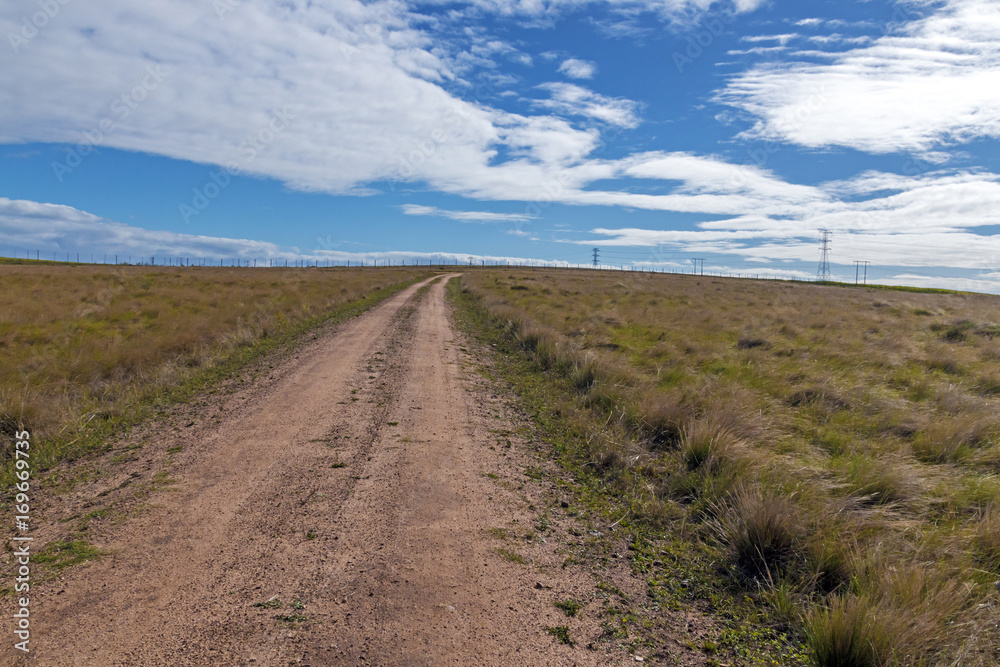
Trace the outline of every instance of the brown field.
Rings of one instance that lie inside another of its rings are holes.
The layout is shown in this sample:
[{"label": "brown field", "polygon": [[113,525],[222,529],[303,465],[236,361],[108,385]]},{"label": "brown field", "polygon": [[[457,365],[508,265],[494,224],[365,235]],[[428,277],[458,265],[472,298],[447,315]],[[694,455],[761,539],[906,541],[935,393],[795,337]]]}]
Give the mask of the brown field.
[{"label": "brown field", "polygon": [[543,395],[538,408],[582,470],[594,472],[630,504],[630,521],[664,540],[679,539],[699,546],[707,561],[724,564],[715,587],[735,586],[766,612],[768,622],[800,639],[817,665],[994,665],[1000,661],[998,586],[1000,575],[1000,343],[1000,298],[992,296],[593,271],[488,270],[466,273],[464,294],[455,295],[468,311],[485,313],[480,329],[508,342],[511,355],[527,354],[545,389],[532,389],[530,378],[514,382]]},{"label": "brown field", "polygon": [[[580,627],[616,650],[673,652],[661,640],[674,633],[695,665],[1000,665],[1000,320],[995,296],[585,270],[471,269],[448,285],[459,320],[498,352],[494,375],[507,378],[578,483],[572,504],[549,498],[569,520],[615,508],[599,532],[570,531],[598,553],[627,538],[628,566],[645,597],[590,611]],[[168,406],[197,395],[200,411],[213,409],[215,385],[265,353],[301,343],[310,328],[351,317],[434,271],[414,268],[344,269],[166,268],[21,264],[0,266],[0,432],[31,429],[36,471],[83,454],[104,452],[100,474],[120,477],[143,461],[106,450],[131,425],[150,420],[159,435],[142,447],[173,452]],[[133,534],[99,518],[148,498],[116,498],[133,486],[112,486],[99,475],[85,484],[89,520],[80,519],[71,498],[45,492],[50,518],[65,515],[87,524],[61,536],[62,519],[45,524],[55,545],[78,545],[88,562]],[[191,493],[201,493],[199,457],[209,457],[233,489],[249,488],[211,443],[217,428],[240,430],[240,420],[205,421],[187,462],[150,470],[149,492],[169,502],[155,475],[176,474]],[[390,348],[379,328],[396,331],[422,298],[412,289],[382,314],[351,326],[373,329],[358,341],[355,376],[370,383]],[[417,366],[432,347],[448,353],[453,344],[441,289],[430,307],[422,353],[397,330],[414,406],[423,400]],[[349,415],[396,398],[358,401],[358,386],[337,386],[344,427],[364,429],[371,419]],[[339,459],[327,467],[322,434],[288,443],[246,439],[245,447],[298,447],[322,457],[324,471],[345,468]],[[666,620],[680,610],[706,618],[697,645]],[[522,477],[506,463],[486,478],[472,464],[496,448],[462,463],[470,480]],[[267,401],[288,400],[265,375],[248,380]],[[326,385],[316,376],[317,395],[301,398],[328,420]],[[520,541],[497,550],[497,558],[526,569],[520,558]],[[580,605],[604,600],[577,581]],[[473,400],[454,386],[442,405]],[[442,453],[465,441],[453,434],[441,440]],[[345,374],[327,353],[312,360]],[[415,433],[441,426],[427,416]],[[367,471],[352,470],[350,480],[366,480]],[[350,558],[368,548],[360,536]],[[373,491],[369,511],[385,495]],[[474,584],[461,590],[478,600]],[[373,459],[358,453],[357,468]],[[259,462],[259,453],[234,458]],[[179,565],[187,556],[168,550]],[[83,573],[80,591],[92,584]]]},{"label": "brown field", "polygon": [[36,465],[45,466],[87,447],[85,426],[92,430],[103,422],[111,429],[117,420],[134,416],[159,395],[254,353],[257,343],[280,340],[327,318],[348,315],[359,307],[430,272],[425,268],[319,269],[181,268],[43,264],[0,264],[0,431],[8,435],[25,427],[41,445],[33,450]]}]

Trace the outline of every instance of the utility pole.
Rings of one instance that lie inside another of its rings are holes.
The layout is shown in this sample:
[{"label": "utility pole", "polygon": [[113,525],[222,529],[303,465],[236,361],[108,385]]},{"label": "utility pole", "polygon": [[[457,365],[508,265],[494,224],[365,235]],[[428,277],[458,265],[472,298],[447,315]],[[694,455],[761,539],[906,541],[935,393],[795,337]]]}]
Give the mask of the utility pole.
[{"label": "utility pole", "polygon": [[595,247],[592,251],[593,253],[593,268],[597,268],[599,264],[599,249]]},{"label": "utility pole", "polygon": [[862,264],[864,267],[864,280],[863,284],[866,285],[867,273],[867,266],[872,262],[865,260],[855,260],[854,262],[856,266],[856,280],[855,284],[857,285],[859,281],[859,268]]},{"label": "utility pole", "polygon": [[817,275],[817,281],[829,281],[831,277],[829,261],[829,253],[831,233],[828,229],[821,229],[821,257]]},{"label": "utility pole", "polygon": [[[704,258],[692,258],[691,262],[692,261],[694,265],[694,275],[704,275]],[[700,268],[700,273],[699,270],[699,262],[701,263]]]}]

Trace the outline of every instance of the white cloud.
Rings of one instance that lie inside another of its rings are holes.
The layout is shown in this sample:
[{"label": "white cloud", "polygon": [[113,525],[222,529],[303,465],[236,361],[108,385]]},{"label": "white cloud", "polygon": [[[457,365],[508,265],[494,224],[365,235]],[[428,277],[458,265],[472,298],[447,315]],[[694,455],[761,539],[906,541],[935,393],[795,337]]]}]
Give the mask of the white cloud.
[{"label": "white cloud", "polygon": [[[956,268],[968,272],[995,271],[1000,265],[1000,235],[992,233],[1000,205],[1000,175],[984,172],[942,171],[913,176],[868,171],[852,179],[830,182],[812,188],[788,184],[761,170],[747,170],[738,180],[727,178],[726,163],[686,154],[668,154],[649,158],[623,170],[634,176],[679,180],[673,195],[648,198],[648,207],[734,213],[734,217],[700,222],[694,229],[592,228],[595,237],[567,242],[588,245],[682,249],[686,252],[730,254],[753,262],[810,261],[818,260],[818,230],[825,227],[833,232],[834,261],[849,265],[855,260],[868,260],[879,266]],[[987,277],[973,275],[971,279],[979,280]]]},{"label": "white cloud", "polygon": [[42,260],[54,256],[62,260],[68,251],[74,261],[78,252],[82,261],[89,261],[92,253],[96,262],[111,261],[116,254],[119,262],[146,263],[154,260],[158,264],[179,259],[194,264],[224,262],[228,264],[235,260],[258,260],[261,267],[271,260],[301,260],[321,262],[385,262],[400,263],[423,262],[446,263],[529,264],[536,266],[570,266],[566,261],[525,258],[521,257],[444,252],[389,251],[385,252],[351,252],[328,249],[329,241],[317,239],[319,248],[304,250],[253,240],[203,236],[145,229],[108,220],[68,206],[0,198],[0,246],[17,250],[17,256],[34,258],[37,249]]},{"label": "white cloud", "polygon": [[866,35],[855,36],[851,37],[843,35],[839,33],[834,33],[827,35],[813,35],[803,38],[809,41],[821,44],[833,44],[837,45],[846,44],[851,44],[855,45],[872,43],[873,38]]},{"label": "white cloud", "polygon": [[775,46],[765,47],[761,46],[747,49],[736,49],[726,51],[727,55],[763,55],[774,54],[783,52],[787,52],[789,48],[785,46]]},{"label": "white cloud", "polygon": [[630,128],[636,127],[639,122],[637,115],[639,105],[634,101],[621,98],[610,98],[573,84],[562,82],[543,83],[538,87],[551,93],[551,99],[535,101],[537,105],[563,114],[583,116],[621,127]]},{"label": "white cloud", "polygon": [[[535,116],[491,108],[474,75],[481,68],[497,81],[513,82],[490,68],[494,59],[524,56],[510,44],[475,33],[462,48],[438,39],[431,21],[397,2],[274,3],[246,0],[220,19],[210,2],[108,0],[86,6],[72,3],[0,67],[0,85],[8,102],[0,106],[0,142],[89,142],[210,165],[230,164],[246,173],[274,178],[302,190],[351,193],[384,179],[426,183],[431,190],[486,200],[526,202],[524,213],[490,214],[486,212],[412,208],[404,212],[478,221],[532,219],[549,202],[689,213],[710,218],[691,231],[601,229],[598,235],[617,245],[677,244],[764,261],[815,257],[815,229],[830,227],[843,257],[890,261],[899,266],[991,267],[995,238],[974,231],[992,223],[1000,204],[997,175],[940,170],[917,176],[875,173],[813,187],[790,183],[765,170],[693,153],[644,152],[613,160],[594,157],[607,124],[617,131],[638,126],[640,104],[565,82],[542,84],[548,99],[535,100]],[[874,151],[917,150],[939,162],[946,156],[933,147],[977,136],[1000,136],[1000,10],[977,0],[949,0],[944,8],[866,46],[824,56],[823,64],[795,63],[756,68],[735,78],[719,98],[758,115],[754,135],[814,146],[841,144]],[[69,207],[0,200],[8,245],[24,234],[26,241],[68,250],[114,246],[145,253],[269,256],[299,252],[256,241],[166,234],[106,221]],[[560,2],[484,3],[477,9],[538,17],[582,5]],[[682,14],[719,5],[708,0],[664,1],[653,6]],[[0,6],[0,35],[17,28],[21,11],[9,4]],[[633,191],[639,179],[659,181],[654,195]],[[761,3],[740,2],[737,8],[747,12]]]},{"label": "white cloud", "polygon": [[429,206],[410,204],[403,204],[400,209],[407,215],[442,217],[463,222],[525,222],[535,219],[535,216],[519,213],[501,213],[477,211],[463,211],[447,210]]},{"label": "white cloud", "polygon": [[[276,179],[298,190],[337,193],[363,192],[371,183],[386,180],[421,182],[445,192],[497,199],[536,199],[566,166],[579,165],[599,143],[599,130],[584,126],[596,121],[623,128],[636,127],[638,104],[567,84],[551,84],[535,115],[516,114],[489,107],[486,98],[514,80],[490,69],[493,57],[520,57],[515,47],[472,31],[468,49],[456,51],[450,42],[435,42],[432,23],[397,2],[292,3],[278,6],[264,0],[244,0],[220,18],[212,4],[194,0],[134,3],[123,0],[109,0],[93,6],[70,4],[0,69],[0,86],[11,103],[0,105],[0,143],[53,142],[70,144],[57,177],[68,177],[69,168],[85,169],[92,145],[144,152]],[[13,5],[0,5],[0,34],[16,29],[21,15]],[[484,86],[468,76],[478,67],[490,81]],[[497,154],[511,155],[511,160],[494,162]],[[530,12],[530,5],[506,6]]]},{"label": "white cloud", "polygon": [[[906,151],[919,152],[981,138],[1000,138],[1000,6],[989,0],[948,0],[926,18],[916,18],[875,39],[868,45],[833,54],[800,53],[791,56],[820,55],[831,60],[827,63],[800,61],[762,64],[734,77],[717,96],[717,101],[744,109],[758,118],[754,127],[746,133],[748,137],[785,141],[809,147],[841,145],[875,153]],[[903,7],[927,4],[903,2]]]},{"label": "white cloud", "polygon": [[796,33],[785,33],[787,34],[765,35],[749,35],[741,37],[741,41],[744,41],[754,43],[759,42],[774,41],[778,42],[781,46],[785,46],[789,41],[801,37]]},{"label": "white cloud", "polygon": [[259,258],[288,257],[295,254],[272,243],[246,239],[223,238],[149,230],[108,220],[69,206],[10,199],[0,197],[0,246],[27,251],[41,251],[43,260],[46,254],[56,252],[58,257],[65,253],[120,254],[123,260],[128,255],[135,257],[153,257],[218,258],[251,257]]},{"label": "white cloud", "polygon": [[592,62],[576,59],[567,59],[559,66],[558,71],[571,78],[580,79],[592,79],[596,72],[596,65]]},{"label": "white cloud", "polygon": [[949,289],[972,292],[1000,293],[1000,280],[985,273],[975,277],[951,276],[933,275],[933,276],[911,273],[901,273],[878,279],[878,284],[921,287],[941,289]]},{"label": "white cloud", "polygon": [[677,21],[685,21],[698,14],[713,9],[740,14],[753,11],[763,5],[766,0],[469,0],[468,4],[479,10],[506,16],[528,17],[534,19],[555,19],[562,13],[592,6],[605,5],[613,12],[629,15],[644,11],[658,13],[664,20]]}]

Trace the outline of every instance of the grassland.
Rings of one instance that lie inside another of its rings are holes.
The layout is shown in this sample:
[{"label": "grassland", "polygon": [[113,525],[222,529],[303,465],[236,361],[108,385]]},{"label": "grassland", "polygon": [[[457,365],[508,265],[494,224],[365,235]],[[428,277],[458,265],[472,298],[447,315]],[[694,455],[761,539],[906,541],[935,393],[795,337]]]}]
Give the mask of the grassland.
[{"label": "grassland", "polygon": [[[487,270],[469,272],[453,295],[469,323],[504,356],[508,375],[569,468],[629,509],[624,523],[635,535],[634,567],[648,577],[651,594],[665,603],[703,603],[767,627],[780,640],[752,650],[758,664],[794,664],[793,658],[774,658],[786,647],[802,646],[814,665],[999,665],[1000,474],[1000,299],[988,295],[928,293],[696,277],[583,271]],[[739,660],[753,641],[752,631],[742,629],[713,648]]]},{"label": "grassland", "polygon": [[[58,461],[100,447],[110,433],[148,415],[155,403],[174,401],[275,346],[290,343],[310,326],[355,314],[430,272],[427,268],[320,269],[179,268],[16,263],[0,265],[0,432],[6,437],[23,428],[31,431],[33,464],[40,471]],[[5,447],[0,457],[7,482],[10,451]]]}]

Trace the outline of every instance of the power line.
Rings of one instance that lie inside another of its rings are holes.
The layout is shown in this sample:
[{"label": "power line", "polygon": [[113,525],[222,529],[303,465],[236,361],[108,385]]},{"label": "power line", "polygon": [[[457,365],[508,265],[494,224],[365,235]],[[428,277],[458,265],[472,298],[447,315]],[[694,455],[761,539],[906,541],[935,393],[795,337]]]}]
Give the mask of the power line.
[{"label": "power line", "polygon": [[872,262],[865,260],[855,260],[854,262],[856,266],[856,279],[855,284],[857,285],[859,281],[859,269],[860,265],[864,265],[864,280],[863,284],[866,285],[867,283],[867,267]]},{"label": "power line", "polygon": [[829,229],[820,229],[822,235],[821,240],[821,257],[817,274],[817,280],[822,281],[829,281],[831,278],[829,259],[829,253],[831,233]]}]

